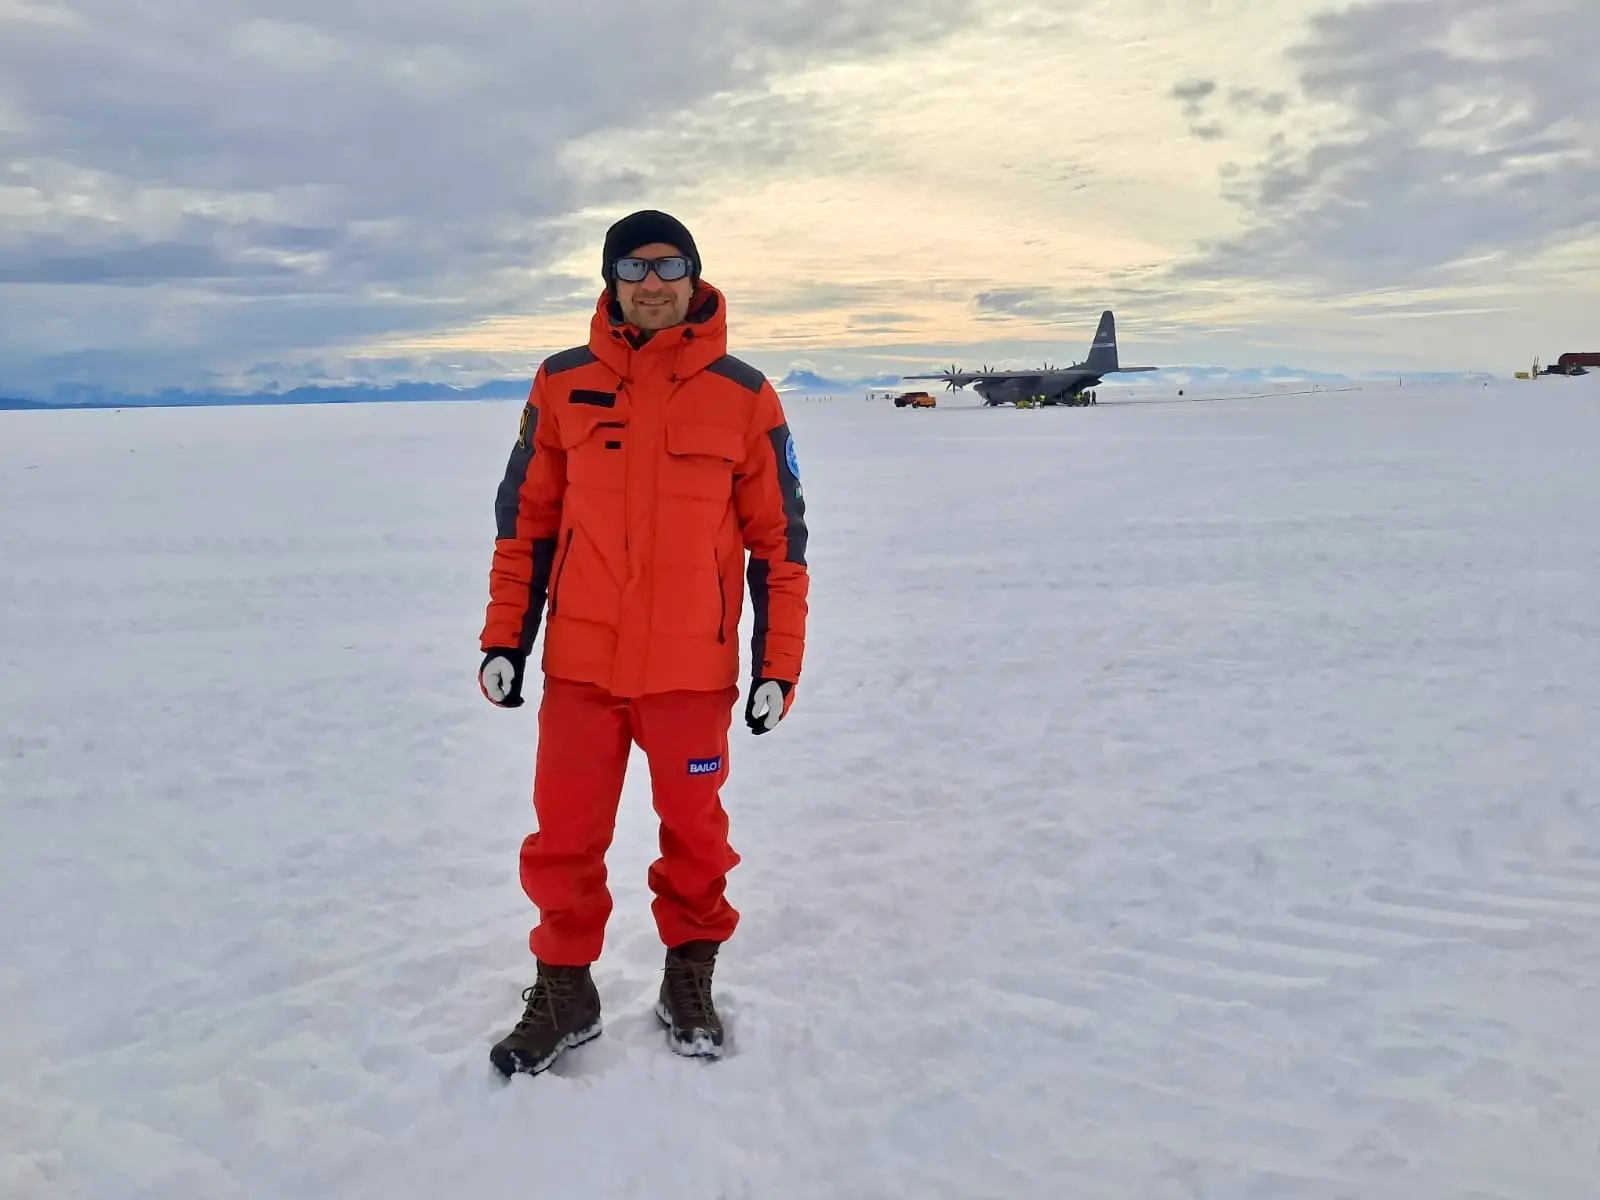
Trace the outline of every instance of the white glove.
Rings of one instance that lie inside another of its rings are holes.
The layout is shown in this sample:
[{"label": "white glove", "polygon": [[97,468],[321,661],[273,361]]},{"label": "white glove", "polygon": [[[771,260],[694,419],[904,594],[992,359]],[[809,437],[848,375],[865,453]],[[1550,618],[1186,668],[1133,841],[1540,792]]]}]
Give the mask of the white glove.
[{"label": "white glove", "polygon": [[776,727],[786,714],[788,698],[792,686],[785,681],[762,679],[753,684],[748,700],[745,713],[746,722],[753,733],[759,735]]},{"label": "white glove", "polygon": [[515,651],[491,650],[481,664],[479,673],[480,689],[490,702],[501,707],[518,707],[524,702],[521,694],[522,674],[526,659]]}]

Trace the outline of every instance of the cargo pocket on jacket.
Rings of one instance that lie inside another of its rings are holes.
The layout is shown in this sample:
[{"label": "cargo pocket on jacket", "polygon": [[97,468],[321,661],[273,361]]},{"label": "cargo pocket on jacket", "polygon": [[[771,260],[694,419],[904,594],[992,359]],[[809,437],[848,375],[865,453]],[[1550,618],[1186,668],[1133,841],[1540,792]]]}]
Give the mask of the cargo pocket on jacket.
[{"label": "cargo pocket on jacket", "polygon": [[619,493],[625,491],[626,469],[625,445],[628,432],[625,422],[607,416],[605,410],[596,410],[596,416],[570,409],[562,414],[561,443],[567,459],[567,481],[570,486]]},{"label": "cargo pocket on jacket", "polygon": [[710,501],[727,501],[731,500],[733,468],[745,455],[744,440],[738,432],[719,426],[695,424],[669,424],[665,429],[667,454],[661,482],[664,494]]}]

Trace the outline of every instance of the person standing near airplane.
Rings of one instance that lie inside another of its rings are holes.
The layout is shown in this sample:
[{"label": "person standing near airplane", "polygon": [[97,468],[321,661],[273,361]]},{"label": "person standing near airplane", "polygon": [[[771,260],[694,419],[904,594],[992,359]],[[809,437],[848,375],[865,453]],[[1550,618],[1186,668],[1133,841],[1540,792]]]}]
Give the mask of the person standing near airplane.
[{"label": "person standing near airplane", "polygon": [[654,920],[667,950],[656,1011],[679,1054],[719,1057],[724,1033],[710,993],[717,952],[734,932],[739,915],[725,897],[727,873],[741,860],[730,844],[720,792],[729,775],[728,738],[741,670],[737,636],[747,579],[754,616],[746,723],[755,735],[774,729],[792,707],[803,656],[809,585],[805,507],[794,444],[778,395],[760,371],[726,353],[726,298],[702,277],[698,247],[681,221],[644,209],[611,226],[602,253],[603,292],[591,318],[587,343],[544,359],[535,377],[496,502],[497,525],[478,677],[483,695],[500,708],[523,704],[526,662],[543,621],[543,685],[532,796],[539,829],[525,838],[520,853],[520,882],[539,914],[528,940],[537,972],[518,1025],[490,1051],[502,1074],[542,1072],[566,1049],[599,1036],[600,1002],[589,968],[599,956],[612,907],[605,866],[632,743],[648,757],[662,853],[648,871]]}]

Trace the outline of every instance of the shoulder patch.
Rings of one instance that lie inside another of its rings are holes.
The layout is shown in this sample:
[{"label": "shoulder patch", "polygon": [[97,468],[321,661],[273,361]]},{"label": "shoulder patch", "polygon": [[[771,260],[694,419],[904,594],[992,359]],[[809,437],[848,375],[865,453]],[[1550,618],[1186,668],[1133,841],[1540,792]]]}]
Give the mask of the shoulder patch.
[{"label": "shoulder patch", "polygon": [[709,372],[726,378],[753,393],[759,393],[766,382],[766,377],[761,371],[740,359],[729,355],[724,355],[706,368]]},{"label": "shoulder patch", "polygon": [[596,361],[595,355],[586,344],[561,351],[545,359],[543,366],[547,376],[578,368]]},{"label": "shoulder patch", "polygon": [[531,449],[540,414],[540,410],[530,402],[524,405],[520,419],[517,443],[522,449],[527,450]]}]

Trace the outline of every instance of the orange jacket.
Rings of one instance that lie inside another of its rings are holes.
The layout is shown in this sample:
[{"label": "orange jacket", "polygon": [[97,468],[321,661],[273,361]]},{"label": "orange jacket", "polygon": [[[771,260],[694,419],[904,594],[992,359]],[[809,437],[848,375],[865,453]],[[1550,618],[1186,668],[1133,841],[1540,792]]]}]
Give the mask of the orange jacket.
[{"label": "orange jacket", "polygon": [[599,685],[622,697],[672,690],[717,690],[738,682],[745,551],[754,614],[751,676],[798,682],[803,654],[808,590],[805,508],[792,441],[778,396],[761,372],[726,353],[726,300],[702,280],[690,302],[688,322],[658,332],[644,344],[605,294],[595,306],[588,343],[546,358],[536,374],[497,500],[497,529],[481,648],[532,648],[548,601],[542,667],[548,675]]}]

